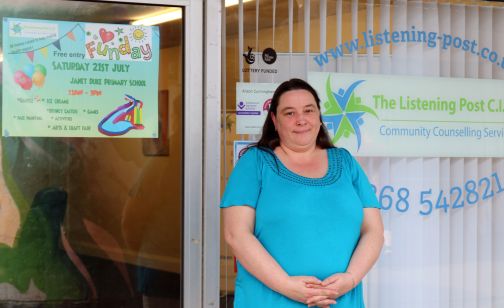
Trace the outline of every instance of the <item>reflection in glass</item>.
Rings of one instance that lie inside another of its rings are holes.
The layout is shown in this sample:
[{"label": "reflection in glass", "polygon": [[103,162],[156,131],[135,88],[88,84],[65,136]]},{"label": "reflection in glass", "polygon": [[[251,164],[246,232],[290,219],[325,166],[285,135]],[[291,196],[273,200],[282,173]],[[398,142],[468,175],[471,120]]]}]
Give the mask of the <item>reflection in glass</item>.
[{"label": "reflection in glass", "polygon": [[[180,305],[181,267],[182,201],[182,20],[178,19],[160,25],[161,44],[159,70],[159,84],[154,91],[159,91],[159,139],[5,137],[1,138],[0,193],[0,305],[45,305],[82,307],[94,304],[105,307],[176,307]],[[166,7],[71,1],[55,1],[38,4],[28,1],[1,4],[0,12],[3,17],[33,18],[51,20],[75,20],[104,23],[122,23],[166,11]],[[2,108],[8,108],[8,102],[2,102]]]}]

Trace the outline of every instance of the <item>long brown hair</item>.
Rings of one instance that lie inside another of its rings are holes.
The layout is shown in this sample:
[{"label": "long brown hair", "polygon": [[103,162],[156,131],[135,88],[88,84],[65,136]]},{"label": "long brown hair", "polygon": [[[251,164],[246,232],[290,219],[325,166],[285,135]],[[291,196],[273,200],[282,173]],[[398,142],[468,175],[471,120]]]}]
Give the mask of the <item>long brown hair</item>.
[{"label": "long brown hair", "polygon": [[[280,139],[273,122],[271,114],[277,115],[277,110],[280,98],[286,92],[294,90],[305,90],[311,93],[315,100],[318,110],[321,111],[320,106],[320,100],[314,88],[309,85],[305,80],[294,78],[280,84],[275,91],[271,101],[268,113],[262,129],[262,133],[261,137],[257,143],[252,146],[273,150],[280,145]],[[320,114],[320,122],[322,123],[316,141],[316,145],[320,148],[325,149],[334,147],[329,136],[326,128],[323,123],[321,113]]]}]

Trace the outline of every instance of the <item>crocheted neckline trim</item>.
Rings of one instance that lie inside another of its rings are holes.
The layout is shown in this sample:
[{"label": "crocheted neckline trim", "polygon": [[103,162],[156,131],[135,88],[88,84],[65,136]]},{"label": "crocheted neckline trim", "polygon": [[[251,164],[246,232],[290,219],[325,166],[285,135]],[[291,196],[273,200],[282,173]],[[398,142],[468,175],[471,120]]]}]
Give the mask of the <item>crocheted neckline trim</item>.
[{"label": "crocheted neckline trim", "polygon": [[332,184],[338,180],[341,174],[342,168],[342,158],[340,152],[337,148],[327,148],[328,165],[328,169],[325,175],[320,178],[313,178],[305,177],[294,172],[287,168],[276,155],[273,151],[266,151],[269,153],[264,153],[263,155],[267,164],[276,174],[285,179],[298,183],[311,186],[323,186]]}]

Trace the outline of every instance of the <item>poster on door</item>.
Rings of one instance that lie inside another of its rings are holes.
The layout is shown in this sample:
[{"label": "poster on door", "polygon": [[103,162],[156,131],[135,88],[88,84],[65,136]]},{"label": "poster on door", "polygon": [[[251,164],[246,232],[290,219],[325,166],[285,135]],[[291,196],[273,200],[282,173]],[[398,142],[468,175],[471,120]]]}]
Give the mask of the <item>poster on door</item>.
[{"label": "poster on door", "polygon": [[260,134],[267,115],[273,94],[278,84],[274,83],[248,83],[238,82],[236,85],[236,134]]},{"label": "poster on door", "polygon": [[158,138],[158,80],[159,58],[159,27],[153,27],[118,24],[107,24],[10,18],[3,18],[3,56],[2,133],[3,137],[16,136],[49,137],[108,137],[131,138]]}]

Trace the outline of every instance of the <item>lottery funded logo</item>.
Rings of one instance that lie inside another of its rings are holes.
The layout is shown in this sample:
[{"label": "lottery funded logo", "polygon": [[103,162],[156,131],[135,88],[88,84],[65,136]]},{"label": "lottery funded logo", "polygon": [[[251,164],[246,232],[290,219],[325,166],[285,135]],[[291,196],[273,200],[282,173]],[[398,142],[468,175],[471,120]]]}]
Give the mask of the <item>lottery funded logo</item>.
[{"label": "lottery funded logo", "polygon": [[243,54],[243,56],[248,64],[253,64],[255,61],[255,56],[252,52],[253,48],[248,46],[248,52]]},{"label": "lottery funded logo", "polygon": [[276,59],[277,59],[277,55],[276,51],[272,48],[265,48],[262,54],[262,58],[265,63],[270,65],[274,63],[275,63]]}]

